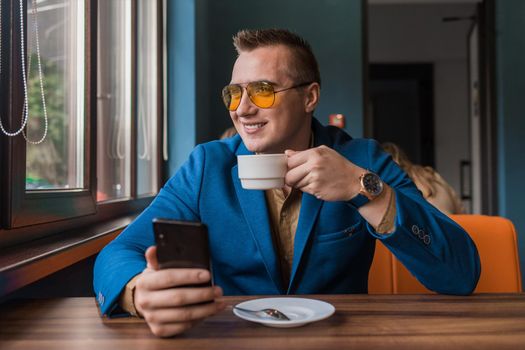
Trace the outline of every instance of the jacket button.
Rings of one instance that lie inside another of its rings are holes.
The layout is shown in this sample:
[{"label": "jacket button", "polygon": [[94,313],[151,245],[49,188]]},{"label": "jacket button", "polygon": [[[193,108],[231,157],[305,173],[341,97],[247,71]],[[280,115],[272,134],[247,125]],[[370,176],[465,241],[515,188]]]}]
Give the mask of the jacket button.
[{"label": "jacket button", "polygon": [[431,241],[430,235],[425,235],[423,239],[424,243],[427,245],[429,245]]},{"label": "jacket button", "polygon": [[414,235],[418,235],[419,233],[419,227],[415,225],[413,225],[412,228],[412,232]]}]

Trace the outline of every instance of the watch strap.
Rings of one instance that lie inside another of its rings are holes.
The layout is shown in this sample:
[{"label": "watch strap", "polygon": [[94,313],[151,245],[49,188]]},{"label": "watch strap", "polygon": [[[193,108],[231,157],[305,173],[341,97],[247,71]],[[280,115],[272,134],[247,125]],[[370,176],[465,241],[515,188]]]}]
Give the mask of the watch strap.
[{"label": "watch strap", "polygon": [[355,209],[357,209],[366,204],[370,201],[366,196],[360,193],[359,193],[351,199],[347,201],[348,205],[349,205]]}]

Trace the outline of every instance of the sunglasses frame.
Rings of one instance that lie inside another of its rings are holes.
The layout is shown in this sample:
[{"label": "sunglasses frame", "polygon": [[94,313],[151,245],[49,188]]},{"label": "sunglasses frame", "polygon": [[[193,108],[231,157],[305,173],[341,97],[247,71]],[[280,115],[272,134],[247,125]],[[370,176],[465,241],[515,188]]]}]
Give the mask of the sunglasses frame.
[{"label": "sunglasses frame", "polygon": [[[222,99],[226,107],[230,111],[236,111],[242,99],[245,89],[247,93],[250,100],[253,104],[259,108],[267,109],[272,107],[275,101],[275,94],[281,92],[297,88],[306,86],[311,84],[314,82],[306,82],[294,85],[290,87],[279,90],[275,90],[273,84],[267,81],[256,81],[243,84],[229,84],[225,86],[222,90]],[[271,87],[273,93],[272,97],[272,101],[270,105],[266,106],[259,106],[250,92],[250,86],[255,86],[252,84],[260,84]],[[230,94],[230,101],[232,94],[226,88],[234,86],[239,88],[241,92],[240,97],[234,108],[230,108],[229,105],[232,106],[231,102],[228,104],[225,98],[226,94]]]}]

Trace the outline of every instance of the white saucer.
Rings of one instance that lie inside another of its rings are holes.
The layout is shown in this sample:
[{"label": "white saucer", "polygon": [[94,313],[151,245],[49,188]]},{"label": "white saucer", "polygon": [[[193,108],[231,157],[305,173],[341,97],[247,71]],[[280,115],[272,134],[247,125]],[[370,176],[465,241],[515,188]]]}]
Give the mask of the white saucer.
[{"label": "white saucer", "polygon": [[237,304],[238,307],[244,308],[250,310],[259,310],[267,308],[273,308],[282,312],[291,319],[289,321],[283,320],[276,320],[261,318],[249,313],[244,312],[233,308],[233,313],[240,318],[265,325],[265,326],[283,328],[298,327],[313,322],[328,318],[335,312],[335,307],[327,302],[313,299],[289,297],[280,297],[278,298],[264,298],[251,300]]}]

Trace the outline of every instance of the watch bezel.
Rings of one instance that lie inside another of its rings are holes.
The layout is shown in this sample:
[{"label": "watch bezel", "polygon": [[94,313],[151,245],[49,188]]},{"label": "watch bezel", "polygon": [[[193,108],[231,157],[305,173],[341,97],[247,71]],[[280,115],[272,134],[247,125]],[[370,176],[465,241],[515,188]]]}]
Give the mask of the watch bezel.
[{"label": "watch bezel", "polygon": [[[381,178],[376,174],[369,171],[361,175],[360,179],[362,192],[371,199],[379,196],[383,192],[384,188],[384,184]],[[370,180],[366,179],[373,179],[376,186],[371,187]]]}]

